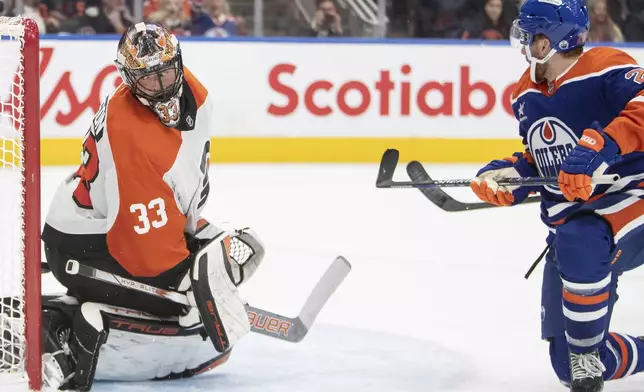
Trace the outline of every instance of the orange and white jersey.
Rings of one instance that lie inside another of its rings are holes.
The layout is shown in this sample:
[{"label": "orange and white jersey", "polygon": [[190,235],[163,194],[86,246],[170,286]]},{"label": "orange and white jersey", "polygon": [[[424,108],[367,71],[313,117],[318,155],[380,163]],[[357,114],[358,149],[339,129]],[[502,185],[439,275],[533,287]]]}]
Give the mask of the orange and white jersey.
[{"label": "orange and white jersey", "polygon": [[[210,135],[213,124],[213,111],[208,92],[190,72],[184,69],[185,79],[182,101],[188,101],[193,110],[183,110],[181,119],[193,129],[184,131],[164,126],[155,113],[140,103],[125,85],[119,86],[103,103],[94,118],[83,143],[82,166],[58,188],[47,216],[43,239],[47,243],[75,253],[106,249],[132,276],[153,277],[171,269],[189,256],[184,233],[194,233],[199,215],[205,204],[209,193],[208,173],[210,148]],[[169,115],[177,113],[170,108]]]}]

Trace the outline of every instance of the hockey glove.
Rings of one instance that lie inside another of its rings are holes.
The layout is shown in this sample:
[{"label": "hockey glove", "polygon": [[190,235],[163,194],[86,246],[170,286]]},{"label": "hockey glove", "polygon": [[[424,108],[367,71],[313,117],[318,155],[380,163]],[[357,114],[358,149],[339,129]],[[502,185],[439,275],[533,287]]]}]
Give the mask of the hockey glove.
[{"label": "hockey glove", "polygon": [[567,157],[561,166],[558,179],[560,189],[565,197],[568,201],[573,201],[577,198],[581,199],[585,201],[589,199],[594,191],[595,187],[591,182],[592,177],[605,174],[609,167],[620,160],[619,147],[615,141],[606,134],[601,126],[595,121],[589,129],[585,130],[579,142]]},{"label": "hockey glove", "polygon": [[[235,285],[239,285],[249,280],[253,275],[261,263],[265,254],[265,250],[263,242],[255,231],[251,227],[236,228],[231,222],[219,222],[216,226],[210,223],[206,219],[202,218],[198,222],[196,232],[193,237],[198,240],[199,246],[203,245],[223,231],[229,232],[231,238],[230,271],[232,279]],[[198,248],[191,250],[196,252]]]},{"label": "hockey glove", "polygon": [[521,186],[499,186],[495,179],[501,178],[518,177],[528,177],[539,176],[533,164],[532,157],[527,153],[518,153],[502,160],[494,160],[480,170],[470,185],[474,193],[483,201],[492,204],[502,206],[509,206],[518,204],[522,202],[528,197],[531,192],[536,191],[539,187]]}]

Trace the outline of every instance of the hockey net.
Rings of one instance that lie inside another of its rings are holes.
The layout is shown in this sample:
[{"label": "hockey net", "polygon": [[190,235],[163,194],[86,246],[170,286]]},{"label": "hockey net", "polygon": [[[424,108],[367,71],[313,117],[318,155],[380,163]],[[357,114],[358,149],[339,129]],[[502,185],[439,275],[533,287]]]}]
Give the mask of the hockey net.
[{"label": "hockey net", "polygon": [[39,84],[39,54],[38,29],[31,19],[0,17],[0,215],[0,353],[0,390],[5,390],[3,385],[27,383],[31,390],[41,390],[40,352],[40,213]]}]

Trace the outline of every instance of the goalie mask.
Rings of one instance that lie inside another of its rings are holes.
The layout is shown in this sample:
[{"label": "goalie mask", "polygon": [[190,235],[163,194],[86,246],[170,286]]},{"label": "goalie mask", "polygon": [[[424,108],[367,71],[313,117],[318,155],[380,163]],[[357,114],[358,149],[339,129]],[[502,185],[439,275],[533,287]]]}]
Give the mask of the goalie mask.
[{"label": "goalie mask", "polygon": [[117,54],[116,65],[124,82],[140,102],[154,111],[163,124],[170,127],[176,126],[180,118],[180,97],[182,93],[184,78],[180,47],[176,37],[160,25],[153,23],[140,22],[132,26],[124,33],[119,42]]}]

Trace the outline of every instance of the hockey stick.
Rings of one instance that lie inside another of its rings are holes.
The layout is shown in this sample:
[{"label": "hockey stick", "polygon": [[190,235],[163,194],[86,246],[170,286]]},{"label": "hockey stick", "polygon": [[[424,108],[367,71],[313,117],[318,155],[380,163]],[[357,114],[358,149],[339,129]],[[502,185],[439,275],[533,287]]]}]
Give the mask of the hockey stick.
[{"label": "hockey stick", "polygon": [[[387,149],[382,158],[376,183],[376,188],[425,188],[448,187],[469,187],[473,179],[450,179],[452,180],[397,182],[393,181],[393,175],[397,165],[399,156],[398,150],[392,149]],[[514,178],[507,178],[495,179],[499,186],[517,186],[528,185],[533,186],[558,185],[558,179],[555,177],[518,177]],[[620,179],[618,175],[605,175],[592,178],[593,184],[612,184]]]},{"label": "hockey stick", "polygon": [[[297,317],[290,318],[245,304],[251,327],[251,331],[282,340],[293,342],[300,342],[308,333],[318,315],[327,301],[351,270],[351,265],[344,257],[338,256],[331,264],[313,289]],[[88,266],[80,264],[77,260],[69,260],[66,265],[66,272],[71,275],[78,275],[160,297],[182,305],[191,306],[185,294],[174,291],[161,289]]]},{"label": "hockey stick", "polygon": [[[418,188],[421,193],[434,204],[443,210],[449,212],[456,212],[481,209],[493,208],[497,208],[497,205],[482,202],[472,203],[465,203],[455,199],[444,191],[438,186],[433,188]],[[433,181],[421,163],[417,161],[410,161],[407,166],[407,173],[411,180],[415,182],[424,182]],[[537,203],[541,201],[541,196],[531,197],[520,204]]]}]

